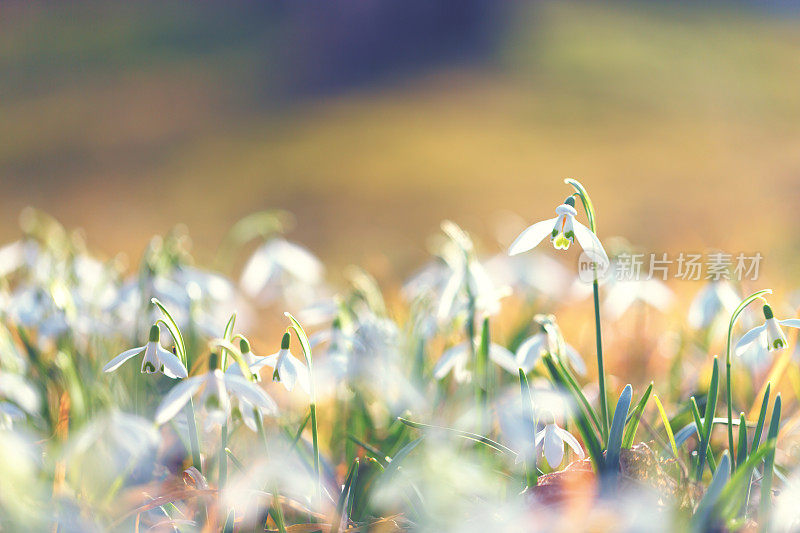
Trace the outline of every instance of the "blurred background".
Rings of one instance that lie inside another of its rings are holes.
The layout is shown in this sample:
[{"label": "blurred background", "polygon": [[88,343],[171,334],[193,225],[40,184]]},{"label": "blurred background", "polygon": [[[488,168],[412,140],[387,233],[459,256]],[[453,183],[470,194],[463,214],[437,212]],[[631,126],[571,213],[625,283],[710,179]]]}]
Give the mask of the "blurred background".
[{"label": "blurred background", "polygon": [[335,267],[358,262],[382,278],[406,275],[424,260],[427,238],[448,217],[482,239],[484,251],[494,252],[507,243],[509,219],[519,225],[550,217],[569,191],[562,178],[575,176],[586,185],[597,207],[600,238],[620,234],[649,251],[700,251],[717,247],[732,252],[763,252],[766,275],[782,278],[798,267],[800,205],[800,9],[790,3],[609,3],[416,0],[371,2],[342,0],[328,3],[278,2],[91,2],[47,3],[3,2],[0,13],[0,235],[4,242],[18,237],[17,215],[28,204],[47,211],[70,227],[84,227],[91,247],[108,255],[121,251],[138,260],[150,236],[185,222],[200,260],[210,260],[230,225],[249,212],[274,206],[292,211],[299,222],[291,235]]}]

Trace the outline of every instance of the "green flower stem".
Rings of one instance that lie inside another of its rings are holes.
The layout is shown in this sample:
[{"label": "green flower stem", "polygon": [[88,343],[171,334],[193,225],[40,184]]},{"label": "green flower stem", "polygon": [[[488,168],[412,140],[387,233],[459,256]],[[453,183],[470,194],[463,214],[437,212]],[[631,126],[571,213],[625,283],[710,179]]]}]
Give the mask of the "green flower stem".
[{"label": "green flower stem", "polygon": [[609,414],[607,402],[602,342],[599,302],[599,287],[596,277],[593,283],[594,312],[595,316],[596,342],[596,346],[600,403],[601,417],[603,432],[603,440],[607,446],[609,430]]},{"label": "green flower stem", "polygon": [[[765,289],[756,292],[744,299],[737,307],[734,311],[731,317],[727,334],[726,353],[726,393],[728,426],[728,436],[729,453],[732,458],[734,451],[732,396],[731,369],[731,348],[733,328],[738,317],[745,308],[756,299],[761,298],[767,294],[772,294],[772,289]],[[731,473],[735,470],[735,461],[730,461]]]},{"label": "green flower stem", "polygon": [[[273,517],[280,533],[286,533],[285,521],[281,504],[280,503],[280,496],[277,485],[276,483],[272,491],[273,498],[272,507],[274,511]],[[255,407],[253,411],[258,432],[263,442],[267,459],[269,456],[269,445],[261,414]]]},{"label": "green flower stem", "polygon": [[[596,347],[601,416],[603,432],[603,441],[607,445],[609,430],[609,414],[606,395],[606,389],[604,367],[602,348],[602,341],[599,302],[599,287],[596,271],[593,282],[593,292],[596,336]],[[575,189],[577,194],[581,200],[588,219],[590,230],[596,234],[597,232],[594,207],[588,193],[581,183],[574,179],[570,178],[564,180],[566,184],[570,185]]]},{"label": "green flower stem", "polygon": [[322,486],[319,449],[318,440],[318,431],[315,390],[312,368],[312,359],[311,350],[307,335],[300,324],[291,313],[286,312],[285,315],[293,323],[290,327],[295,333],[298,338],[301,345],[308,369],[309,376],[311,424],[313,453],[314,457],[314,468],[317,481],[317,501],[321,503],[322,493]]}]

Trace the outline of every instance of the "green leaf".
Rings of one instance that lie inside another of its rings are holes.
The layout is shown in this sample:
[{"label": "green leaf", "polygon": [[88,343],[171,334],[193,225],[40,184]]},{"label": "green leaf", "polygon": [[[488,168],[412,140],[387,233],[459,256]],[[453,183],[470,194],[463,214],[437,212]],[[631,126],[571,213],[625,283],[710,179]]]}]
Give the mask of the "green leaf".
[{"label": "green leaf", "polygon": [[608,447],[606,451],[605,472],[615,475],[619,471],[620,463],[619,465],[620,452],[625,424],[632,397],[632,388],[629,383],[623,390],[617,403],[609,433]]},{"label": "green leaf", "polygon": [[509,448],[487,437],[478,434],[446,427],[415,422],[398,416],[399,421],[408,426],[417,429],[429,429],[446,431],[451,432],[460,437],[480,443],[501,453],[516,457],[518,454]]},{"label": "green leaf", "polygon": [[768,407],[771,385],[771,383],[767,383],[764,395],[762,399],[762,403],[753,438],[751,448],[749,453],[752,454],[756,452],[759,447]]},{"label": "green leaf", "polygon": [[341,525],[342,517],[350,495],[352,485],[357,477],[359,464],[359,460],[357,457],[351,465],[344,485],[337,504],[330,530],[331,533],[338,533]]},{"label": "green leaf", "polygon": [[678,458],[678,452],[677,447],[672,429],[670,424],[669,419],[659,398],[657,394],[653,394],[653,398],[659,412],[661,419],[666,431],[671,447],[673,453],[676,459]]},{"label": "green leaf", "polygon": [[[695,429],[698,436],[698,442],[702,438],[703,432],[704,422],[700,416],[699,409],[695,398],[691,396],[690,403],[691,411],[694,419]],[[714,458],[713,453],[710,448],[707,448],[706,457],[710,469],[713,474],[716,470],[716,462]],[[728,420],[726,419],[717,419],[716,422],[727,424]]]},{"label": "green leaf", "polygon": [[652,392],[654,384],[651,382],[645,391],[643,395],[631,413],[628,419],[622,443],[623,448],[628,449],[632,446],[641,417]]},{"label": "green leaf", "polygon": [[737,456],[736,460],[737,466],[741,466],[745,461],[747,457],[747,433],[746,420],[744,412],[740,413],[738,444],[737,449]]},{"label": "green leaf", "polygon": [[725,521],[733,519],[738,512],[749,497],[751,476],[758,463],[772,450],[774,450],[775,440],[769,440],[755,453],[750,455],[739,467],[728,483],[719,498],[720,514],[721,519]]},{"label": "green leaf", "polygon": [[538,483],[538,473],[536,463],[535,434],[537,428],[534,413],[530,388],[524,370],[518,369],[521,393],[522,410],[525,423],[530,427],[528,435],[527,449],[522,453],[525,459],[526,487],[535,487]]},{"label": "green leaf", "polygon": [[730,477],[730,457],[727,449],[723,454],[720,461],[719,466],[707,490],[696,511],[692,521],[692,531],[698,532],[710,530],[710,521],[714,507],[719,499],[722,492]]},{"label": "green leaf", "polygon": [[[706,403],[703,432],[698,449],[698,464],[695,478],[699,482],[702,478],[706,460],[706,453],[708,449],[712,430],[714,423],[714,414],[716,407],[718,395],[719,377],[719,371],[718,358],[714,356],[712,376]],[[732,427],[729,427],[729,431],[732,431]]]},{"label": "green leaf", "polygon": [[[232,337],[236,319],[236,313],[233,313],[230,318],[226,325],[223,335],[222,339],[229,342],[231,341]],[[227,353],[223,350],[220,354],[220,369],[224,372],[227,367]],[[245,375],[245,368],[242,369],[242,374]]]},{"label": "green leaf", "polygon": [[232,508],[228,513],[226,520],[222,529],[223,533],[234,533],[235,519],[235,514]]},{"label": "green leaf", "polygon": [[[760,510],[759,517],[763,530],[768,530],[770,515],[772,497],[772,486],[774,471],[775,450],[773,446],[765,456],[764,463],[764,470],[761,485],[761,491]],[[767,435],[768,441],[777,441],[779,427],[781,414],[781,396],[779,392],[776,397],[774,406]]]},{"label": "green leaf", "polygon": [[[579,409],[571,415],[575,422],[594,465],[599,472],[604,464],[603,450],[599,440],[584,411]],[[569,387],[568,382],[555,363],[553,357],[549,354],[545,354],[542,359],[547,367],[553,381],[558,387],[573,394],[573,398],[577,396],[573,390]]]}]

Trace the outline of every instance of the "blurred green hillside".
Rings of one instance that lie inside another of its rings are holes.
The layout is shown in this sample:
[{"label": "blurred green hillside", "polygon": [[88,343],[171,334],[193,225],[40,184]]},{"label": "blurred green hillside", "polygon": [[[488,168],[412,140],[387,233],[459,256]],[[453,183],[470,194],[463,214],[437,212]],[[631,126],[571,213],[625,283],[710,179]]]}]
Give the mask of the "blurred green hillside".
[{"label": "blurred green hillside", "polygon": [[567,192],[561,178],[574,176],[586,183],[598,208],[600,237],[621,234],[651,250],[722,248],[767,253],[766,269],[788,270],[797,259],[800,188],[800,18],[739,10],[722,3],[710,8],[648,4],[539,3],[518,7],[491,60],[407,71],[374,83],[314,96],[271,98],[282,28],[264,28],[262,19],[194,4],[114,4],[4,7],[0,23],[0,238],[14,238],[18,213],[26,204],[42,208],[69,225],[85,227],[91,245],[109,253],[123,250],[137,258],[149,237],[179,222],[187,223],[201,257],[209,257],[232,222],[250,211],[278,206],[296,213],[299,223],[292,236],[335,264],[359,262],[376,271],[406,272],[421,260],[426,238],[446,217],[485,237],[491,250],[497,213],[512,211],[531,221],[548,217]]}]

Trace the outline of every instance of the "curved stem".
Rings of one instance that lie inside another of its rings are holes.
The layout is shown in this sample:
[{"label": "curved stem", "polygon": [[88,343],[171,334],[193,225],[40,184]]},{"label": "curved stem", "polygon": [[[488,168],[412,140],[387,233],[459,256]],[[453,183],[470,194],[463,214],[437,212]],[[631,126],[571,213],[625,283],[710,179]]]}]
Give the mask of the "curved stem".
[{"label": "curved stem", "polygon": [[[596,270],[593,282],[593,292],[596,338],[596,347],[601,416],[604,442],[607,446],[607,442],[609,431],[609,413],[607,404],[604,365],[602,349],[602,342],[599,301],[599,288]],[[595,211],[591,200],[584,186],[578,181],[569,177],[563,181],[572,186],[580,198],[588,219],[590,230],[596,234],[596,228]]]},{"label": "curved stem", "polygon": [[[729,453],[733,458],[734,442],[732,423],[733,418],[732,409],[731,359],[731,352],[732,332],[737,318],[746,307],[755,300],[759,298],[763,299],[764,294],[772,294],[772,289],[763,289],[752,294],[743,300],[734,311],[731,317],[727,334],[726,353],[726,393],[728,425],[728,437]],[[734,461],[731,461],[731,474],[735,468]]]}]

